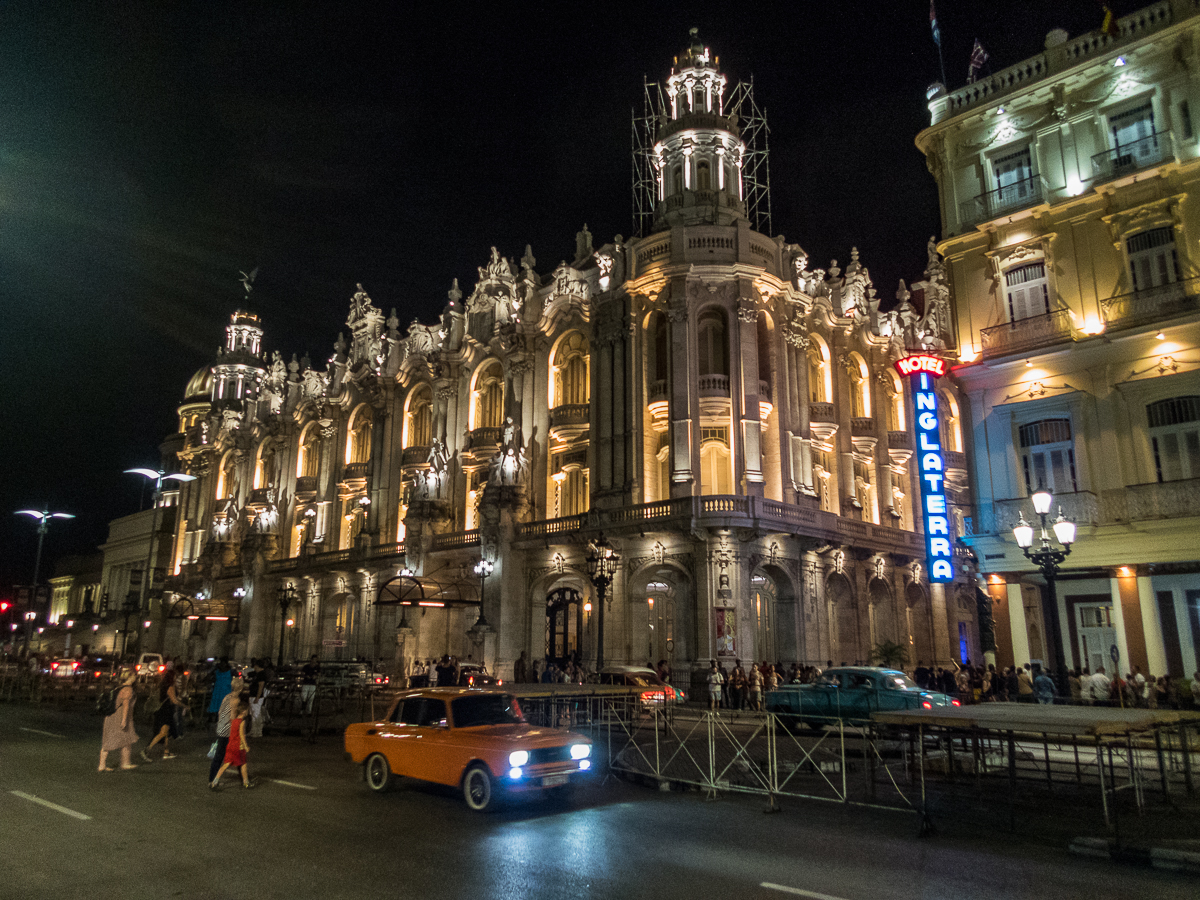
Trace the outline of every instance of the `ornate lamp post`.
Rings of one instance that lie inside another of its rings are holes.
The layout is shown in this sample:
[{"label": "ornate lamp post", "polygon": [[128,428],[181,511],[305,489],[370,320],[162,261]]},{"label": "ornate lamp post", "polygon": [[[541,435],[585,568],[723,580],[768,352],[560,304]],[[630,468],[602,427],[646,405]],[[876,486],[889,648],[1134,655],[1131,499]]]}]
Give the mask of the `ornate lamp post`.
[{"label": "ornate lamp post", "polygon": [[1051,542],[1047,528],[1047,517],[1052,507],[1053,495],[1042,488],[1031,496],[1036,514],[1040,517],[1040,548],[1033,550],[1034,527],[1027,522],[1022,513],[1018,525],[1014,527],[1013,534],[1024,555],[1037,566],[1047,583],[1047,599],[1053,651],[1054,675],[1060,696],[1069,696],[1068,682],[1056,591],[1056,576],[1064,560],[1070,553],[1076,538],[1076,524],[1063,516],[1060,508],[1059,515],[1051,527],[1060,547],[1055,547]]},{"label": "ornate lamp post", "polygon": [[[31,601],[31,607],[36,607],[40,566],[44,537],[48,530],[48,523],[50,519],[59,518],[70,519],[76,517],[72,514],[60,513],[52,513],[47,510],[40,511],[32,510],[21,510],[14,513],[20,515],[26,515],[39,520],[37,545]],[[32,624],[36,616],[36,609],[31,609],[35,614],[32,618],[26,615],[25,650],[28,653],[32,630]]]},{"label": "ornate lamp post", "polygon": [[279,646],[277,660],[277,669],[282,669],[285,643],[285,630],[288,624],[287,613],[292,604],[298,599],[296,589],[290,582],[278,588],[278,600],[281,610]]},{"label": "ornate lamp post", "polygon": [[598,591],[597,650],[596,671],[601,671],[604,663],[604,621],[607,590],[613,581],[620,558],[613,548],[601,534],[597,540],[590,543],[586,558],[588,577]]}]

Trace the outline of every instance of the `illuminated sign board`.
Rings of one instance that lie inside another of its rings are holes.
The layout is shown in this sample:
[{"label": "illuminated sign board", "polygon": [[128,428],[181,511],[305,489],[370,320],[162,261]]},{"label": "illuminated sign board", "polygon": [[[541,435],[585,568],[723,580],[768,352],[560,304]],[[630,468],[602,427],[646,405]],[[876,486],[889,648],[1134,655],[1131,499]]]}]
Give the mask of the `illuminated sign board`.
[{"label": "illuminated sign board", "polygon": [[904,357],[894,364],[902,375],[916,375],[913,394],[916,417],[917,450],[915,455],[920,484],[927,555],[928,574],[930,582],[950,582],[954,579],[953,558],[953,541],[945,489],[945,468],[940,439],[937,396],[933,386],[934,378],[944,374],[946,365],[943,359],[925,354]]}]

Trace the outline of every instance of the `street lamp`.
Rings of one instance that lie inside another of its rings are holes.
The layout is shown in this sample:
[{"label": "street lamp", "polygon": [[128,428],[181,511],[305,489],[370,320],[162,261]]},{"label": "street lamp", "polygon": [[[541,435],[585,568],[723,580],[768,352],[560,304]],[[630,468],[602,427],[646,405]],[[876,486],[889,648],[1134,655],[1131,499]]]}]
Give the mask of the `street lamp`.
[{"label": "street lamp", "polygon": [[[147,609],[154,552],[156,548],[156,536],[158,524],[159,508],[162,492],[162,485],[165,480],[173,480],[183,483],[197,480],[195,476],[184,474],[167,474],[162,468],[156,471],[145,468],[135,468],[124,470],[125,474],[138,474],[154,482],[154,488],[152,496],[152,523],[139,603],[141,609]],[[166,618],[164,610],[159,645],[160,654],[165,646]]]},{"label": "street lamp", "polygon": [[[49,520],[56,518],[71,519],[76,517],[72,514],[60,513],[52,513],[47,510],[38,511],[34,510],[21,510],[14,513],[20,515],[26,515],[39,520],[37,545],[31,601],[31,607],[36,607],[41,558],[44,538],[47,531]],[[27,655],[32,631],[32,620],[27,617],[27,624],[25,636],[25,650]]]},{"label": "street lamp", "polygon": [[612,545],[605,541],[602,532],[598,539],[589,544],[586,560],[589,579],[598,591],[597,652],[596,669],[598,673],[603,668],[604,656],[604,623],[606,591],[613,581],[620,557],[616,554]]},{"label": "street lamp", "polygon": [[475,574],[479,576],[481,581],[480,596],[480,611],[479,616],[474,625],[473,628],[480,630],[490,627],[484,614],[484,592],[486,583],[486,579],[494,570],[494,564],[485,558],[481,558],[474,568]]},{"label": "street lamp", "polygon": [[280,638],[277,661],[277,669],[282,669],[285,639],[285,629],[291,621],[287,619],[288,610],[297,599],[297,593],[295,588],[290,582],[278,588],[278,600],[281,610]]},{"label": "street lamp", "polygon": [[1039,569],[1047,584],[1047,598],[1055,674],[1059,695],[1069,696],[1068,682],[1056,591],[1056,577],[1061,565],[1070,553],[1076,538],[1076,524],[1063,516],[1061,509],[1051,529],[1060,547],[1055,547],[1051,542],[1047,528],[1047,517],[1052,507],[1053,497],[1049,491],[1041,489],[1031,496],[1035,512],[1040,517],[1040,548],[1033,550],[1034,527],[1027,522],[1022,513],[1018,525],[1014,527],[1013,534],[1024,555]]}]

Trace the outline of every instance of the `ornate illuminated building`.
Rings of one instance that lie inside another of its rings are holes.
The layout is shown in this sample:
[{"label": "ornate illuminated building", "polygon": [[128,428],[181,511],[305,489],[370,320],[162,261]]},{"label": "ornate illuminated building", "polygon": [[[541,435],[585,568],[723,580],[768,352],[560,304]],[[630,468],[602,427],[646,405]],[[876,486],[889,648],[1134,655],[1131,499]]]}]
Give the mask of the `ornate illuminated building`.
[{"label": "ornate illuminated building", "polygon": [[[263,323],[245,309],[232,315],[224,350],[189,384],[174,442],[179,469],[199,479],[179,486],[175,534],[162,605],[168,653],[274,657],[282,629],[287,657],[360,655],[393,660],[470,654],[507,674],[517,656],[562,658],[577,652],[592,667],[602,621],[606,663],[670,659],[683,672],[719,656],[790,662],[864,661],[887,640],[911,648],[911,662],[979,657],[979,619],[973,575],[929,584],[915,470],[912,391],[892,365],[911,348],[938,350],[950,340],[948,293],[936,254],[911,295],[902,283],[897,310],[883,314],[867,269],[853,249],[844,267],[812,268],[800,247],[754,229],[763,218],[765,155],[745,134],[761,124],[748,89],[729,89],[714,57],[694,40],[662,86],[654,86],[638,154],[644,235],[594,246],[585,225],[571,261],[541,272],[529,247],[515,263],[494,249],[465,293],[455,282],[439,321],[402,327],[359,286],[331,357],[322,365],[263,351]],[[939,383],[943,456],[951,542],[961,532],[970,506],[956,395]],[[589,544],[604,537],[620,557],[602,618],[587,564]],[[494,565],[489,575],[476,573],[481,556]]]},{"label": "ornate illuminated building", "polygon": [[[967,542],[975,549],[994,601],[998,661],[1006,663],[1055,658],[1049,639],[1057,610],[1065,666],[1113,669],[1114,651],[1123,676],[1136,664],[1144,673],[1187,677],[1199,666],[1200,604],[1200,318],[1197,312],[1200,217],[1192,186],[1200,193],[1200,149],[1191,105],[1200,110],[1200,11],[1192,0],[1163,0],[1117,20],[1115,34],[1050,32],[1042,53],[953,92],[931,89],[932,125],[916,139],[939,186],[944,237],[939,245],[954,298],[954,338],[962,363],[953,373],[969,402],[963,414],[977,510]],[[1034,512],[1029,496],[1041,487],[1054,492],[1051,520],[1061,513],[1078,524],[1076,541],[1057,578],[1057,603],[1043,605],[1044,580],[1018,549],[1012,528]]]}]

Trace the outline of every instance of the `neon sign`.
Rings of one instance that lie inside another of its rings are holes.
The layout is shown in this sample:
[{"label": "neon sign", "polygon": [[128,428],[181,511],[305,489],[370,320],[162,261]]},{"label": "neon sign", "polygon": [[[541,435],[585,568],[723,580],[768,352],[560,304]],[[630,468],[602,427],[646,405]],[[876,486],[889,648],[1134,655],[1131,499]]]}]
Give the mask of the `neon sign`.
[{"label": "neon sign", "polygon": [[921,493],[929,578],[931,582],[951,582],[954,576],[952,539],[945,488],[945,468],[940,439],[937,396],[933,386],[933,379],[945,373],[945,361],[939,358],[923,354],[906,357],[896,362],[896,369],[905,375],[917,375],[917,381],[913,392],[916,417],[917,450],[916,454]]}]

